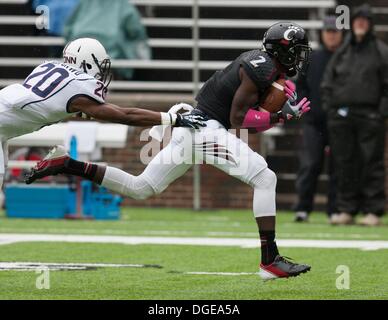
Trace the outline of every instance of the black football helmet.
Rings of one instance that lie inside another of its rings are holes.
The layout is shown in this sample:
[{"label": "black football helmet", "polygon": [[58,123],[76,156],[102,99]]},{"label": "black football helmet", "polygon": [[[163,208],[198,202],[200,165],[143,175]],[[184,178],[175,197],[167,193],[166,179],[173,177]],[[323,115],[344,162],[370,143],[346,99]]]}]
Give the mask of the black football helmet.
[{"label": "black football helmet", "polygon": [[286,68],[288,76],[294,76],[298,71],[303,73],[307,70],[309,59],[309,54],[311,51],[309,44],[307,35],[304,29],[300,26],[291,22],[280,22],[271,26],[264,35],[263,44],[265,51],[278,60],[280,64]]}]

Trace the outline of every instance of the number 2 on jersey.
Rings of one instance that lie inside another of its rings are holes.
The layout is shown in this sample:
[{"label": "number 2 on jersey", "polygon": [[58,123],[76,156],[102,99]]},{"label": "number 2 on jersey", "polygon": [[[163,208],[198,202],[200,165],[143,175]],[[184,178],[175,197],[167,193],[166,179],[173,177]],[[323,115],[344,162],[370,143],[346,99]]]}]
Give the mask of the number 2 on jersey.
[{"label": "number 2 on jersey", "polygon": [[[26,79],[23,84],[24,87],[30,90],[40,97],[45,98],[54,91],[57,86],[65,79],[69,77],[69,73],[65,69],[56,67],[53,63],[48,63],[40,66],[43,70],[31,73]],[[33,85],[28,82],[35,78],[41,79]]]},{"label": "number 2 on jersey", "polygon": [[266,59],[265,58],[261,56],[260,59],[256,60],[252,60],[250,61],[251,65],[255,68],[257,68],[259,64],[266,62]]}]

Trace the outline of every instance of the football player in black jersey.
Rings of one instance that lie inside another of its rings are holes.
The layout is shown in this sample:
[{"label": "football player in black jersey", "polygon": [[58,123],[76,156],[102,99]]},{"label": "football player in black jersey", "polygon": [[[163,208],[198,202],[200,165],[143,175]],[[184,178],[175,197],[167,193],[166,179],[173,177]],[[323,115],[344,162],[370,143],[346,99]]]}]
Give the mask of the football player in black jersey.
[{"label": "football player in black jersey", "polygon": [[299,25],[289,22],[281,22],[270,27],[264,35],[263,44],[264,48],[245,52],[223,70],[216,72],[205,84],[196,97],[198,104],[191,114],[200,115],[206,118],[206,127],[197,129],[177,128],[173,129],[170,143],[156,155],[140,175],[134,176],[116,168],[77,161],[70,158],[63,147],[58,147],[34,168],[25,181],[29,183],[51,174],[69,174],[81,176],[118,193],[137,199],[145,199],[166,189],[168,185],[186,172],[193,164],[193,157],[198,164],[198,158],[250,185],[254,189],[253,210],[258,227],[261,241],[261,261],[259,275],[264,279],[296,276],[310,270],[310,266],[292,262],[279,254],[275,240],[275,223],[276,209],[275,200],[276,174],[268,168],[265,159],[251,149],[248,144],[229,131],[230,128],[243,128],[260,132],[270,128],[277,123],[299,118],[309,110],[309,101],[305,98],[298,101],[295,91],[295,85],[287,79],[284,87],[288,100],[278,113],[271,113],[257,109],[272,83],[279,78],[293,76],[306,69],[310,49],[306,33]]}]

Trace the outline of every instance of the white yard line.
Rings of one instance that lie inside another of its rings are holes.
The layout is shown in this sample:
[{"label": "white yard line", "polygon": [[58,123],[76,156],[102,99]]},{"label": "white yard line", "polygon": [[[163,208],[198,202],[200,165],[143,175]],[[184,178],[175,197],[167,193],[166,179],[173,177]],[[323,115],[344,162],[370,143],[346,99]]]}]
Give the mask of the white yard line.
[{"label": "white yard line", "polygon": [[[0,234],[0,245],[5,244],[25,242],[62,242],[85,243],[110,243],[136,245],[147,244],[170,245],[216,246],[234,246],[246,248],[255,248],[259,246],[259,240],[250,238],[224,238],[180,237],[157,237],[135,236],[112,236],[90,235],[66,235],[44,234]],[[317,248],[346,248],[366,250],[388,249],[388,241],[360,240],[318,240],[296,239],[280,239],[276,241],[280,247]]]},{"label": "white yard line", "polygon": [[258,273],[240,272],[241,273],[233,272],[184,272],[184,274],[191,275],[213,275],[230,276],[235,276],[252,275],[257,275]]},{"label": "white yard line", "polygon": [[0,271],[7,271],[11,270],[20,271],[34,271],[38,269],[45,268],[55,271],[56,270],[85,270],[89,268],[150,268],[148,267],[157,268],[163,268],[158,265],[131,264],[117,264],[95,263],[63,263],[41,262],[0,262]]},{"label": "white yard line", "polygon": [[[135,230],[113,229],[92,229],[70,228],[24,228],[22,233],[63,234],[101,235],[120,236],[174,236],[211,237],[231,237],[254,238],[258,236],[257,232],[210,231],[202,231],[174,230]],[[320,232],[314,233],[282,232],[277,235],[282,238],[301,239],[310,238],[314,240],[340,238],[346,240],[378,240],[384,237],[380,234],[341,233],[324,233]],[[20,228],[10,228],[0,227],[0,233],[15,233],[20,232]]]}]

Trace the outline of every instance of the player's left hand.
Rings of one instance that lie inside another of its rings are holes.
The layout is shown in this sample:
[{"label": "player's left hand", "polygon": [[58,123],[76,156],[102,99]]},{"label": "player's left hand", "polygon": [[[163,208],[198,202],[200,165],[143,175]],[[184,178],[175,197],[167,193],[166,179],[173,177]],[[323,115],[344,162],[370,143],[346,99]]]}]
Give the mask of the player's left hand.
[{"label": "player's left hand", "polygon": [[176,113],[177,117],[175,122],[174,127],[186,127],[194,129],[198,129],[201,127],[206,127],[206,122],[205,124],[206,119],[202,116],[201,115],[185,114],[181,115],[183,114]]},{"label": "player's left hand", "polygon": [[[293,100],[291,96],[289,98],[282,108],[281,113],[284,120],[284,121],[288,121],[296,118],[297,119],[301,118],[303,114],[307,113],[306,112],[310,111],[310,104],[311,102],[305,97],[297,103],[296,104],[296,100]],[[286,93],[287,97],[289,96]]]}]

